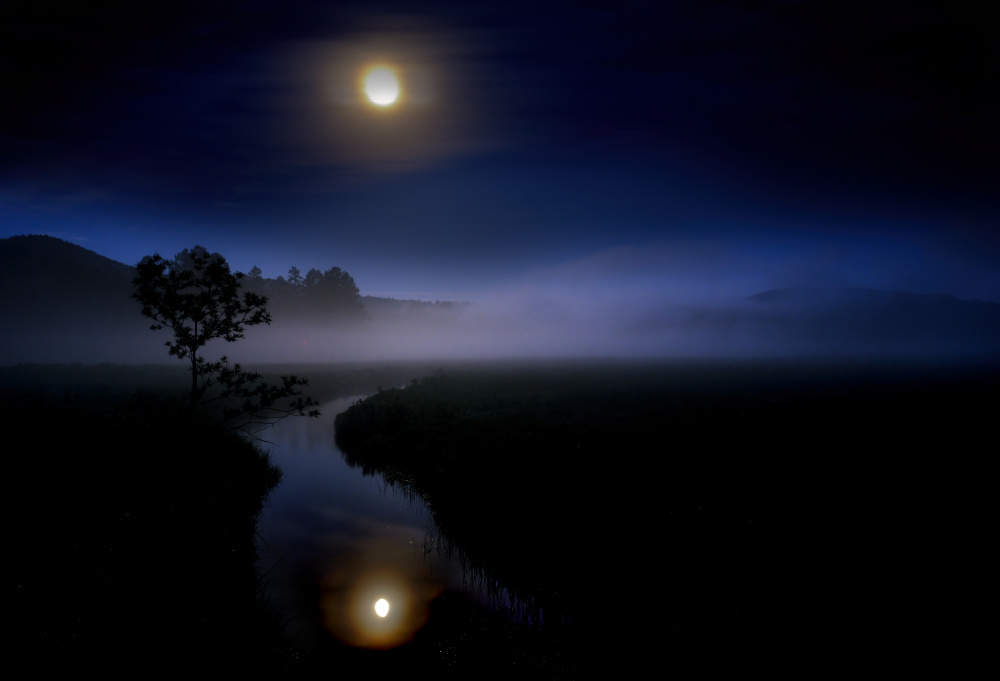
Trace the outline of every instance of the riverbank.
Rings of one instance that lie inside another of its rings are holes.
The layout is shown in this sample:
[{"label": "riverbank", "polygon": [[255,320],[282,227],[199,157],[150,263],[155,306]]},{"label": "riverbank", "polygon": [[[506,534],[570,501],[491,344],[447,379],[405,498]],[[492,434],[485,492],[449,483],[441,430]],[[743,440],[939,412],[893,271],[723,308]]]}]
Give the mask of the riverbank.
[{"label": "riverbank", "polygon": [[255,527],[266,497],[282,477],[265,450],[193,418],[182,405],[154,394],[124,397],[113,390],[87,392],[13,391],[6,385],[1,404],[7,440],[5,463],[9,474],[3,535],[10,575],[5,581],[5,601],[12,624],[4,642],[17,659],[35,674],[74,672],[109,679],[188,674],[194,669],[234,677],[279,678],[291,668],[295,654],[285,640],[280,614],[269,607],[256,572]]},{"label": "riverbank", "polygon": [[1000,530],[1000,508],[989,482],[991,427],[999,382],[996,366],[767,363],[638,363],[618,362],[455,369],[375,394],[337,419],[337,442],[352,463],[383,472],[427,498],[439,526],[483,573],[500,580],[540,606],[549,626],[565,621],[575,669],[607,664],[622,669],[651,662],[697,676],[723,675],[748,666],[790,676],[822,661],[824,667],[969,666],[983,661],[991,643],[978,621],[989,612],[998,563],[982,540]]}]

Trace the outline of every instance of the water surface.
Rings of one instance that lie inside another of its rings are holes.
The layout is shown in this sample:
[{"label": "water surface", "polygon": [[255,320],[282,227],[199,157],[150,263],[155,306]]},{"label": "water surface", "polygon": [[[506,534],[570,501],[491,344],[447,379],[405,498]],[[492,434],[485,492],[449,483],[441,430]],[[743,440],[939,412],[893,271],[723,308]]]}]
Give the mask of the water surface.
[{"label": "water surface", "polygon": [[[392,648],[409,640],[426,621],[431,601],[447,590],[462,590],[464,581],[460,561],[438,541],[438,531],[423,500],[387,485],[381,476],[364,476],[359,468],[350,468],[334,443],[334,417],[359,398],[350,396],[324,404],[320,418],[291,418],[279,423],[264,435],[272,443],[271,456],[285,474],[280,486],[273,491],[259,525],[260,566],[267,577],[270,598],[292,619],[289,627],[307,647],[316,645],[333,638],[356,647]],[[385,597],[391,605],[388,617],[380,618],[374,611],[374,602]]]}]

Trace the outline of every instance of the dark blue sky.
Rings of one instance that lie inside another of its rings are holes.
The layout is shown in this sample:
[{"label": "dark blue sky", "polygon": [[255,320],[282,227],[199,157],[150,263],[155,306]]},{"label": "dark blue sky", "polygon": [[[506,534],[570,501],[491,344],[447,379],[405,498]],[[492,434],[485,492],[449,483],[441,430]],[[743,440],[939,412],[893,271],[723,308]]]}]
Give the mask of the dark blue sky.
[{"label": "dark blue sky", "polygon": [[[167,256],[198,243],[225,255],[238,270],[260,265],[267,277],[286,273],[289,266],[348,269],[365,293],[401,297],[477,299],[504,289],[669,299],[749,295],[770,287],[798,285],[858,286],[948,293],[1000,302],[998,91],[1000,75],[999,11],[993,3],[957,2],[931,10],[900,2],[422,2],[150,2],[5,2],[0,10],[0,235],[50,233],[131,265],[155,250]],[[355,83],[365,65],[387,62],[400,72],[405,99],[389,111],[376,111],[362,103]]]}]

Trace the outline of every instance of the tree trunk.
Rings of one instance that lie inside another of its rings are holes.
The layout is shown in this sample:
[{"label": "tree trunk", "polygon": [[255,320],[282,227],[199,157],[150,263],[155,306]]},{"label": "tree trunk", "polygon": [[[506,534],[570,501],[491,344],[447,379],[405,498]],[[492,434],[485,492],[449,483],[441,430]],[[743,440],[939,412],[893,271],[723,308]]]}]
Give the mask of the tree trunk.
[{"label": "tree trunk", "polygon": [[[198,392],[197,357],[197,345],[194,344],[191,351],[191,357],[192,365],[191,369],[192,377],[190,404],[191,409],[193,412],[197,402]],[[194,338],[197,342],[198,334],[198,322],[194,319]]]},{"label": "tree trunk", "polygon": [[191,369],[192,379],[191,385],[190,406],[192,410],[195,408],[197,402],[198,386],[197,361],[196,352],[192,352],[191,357],[192,365]]}]

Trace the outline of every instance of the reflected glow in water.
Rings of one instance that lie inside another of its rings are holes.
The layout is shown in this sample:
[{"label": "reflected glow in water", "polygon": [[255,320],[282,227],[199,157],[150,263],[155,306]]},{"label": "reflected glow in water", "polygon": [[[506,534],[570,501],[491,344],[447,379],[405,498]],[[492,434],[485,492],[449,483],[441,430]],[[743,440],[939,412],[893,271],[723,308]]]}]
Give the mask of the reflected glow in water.
[{"label": "reflected glow in water", "polygon": [[[424,582],[412,580],[412,575],[400,574],[392,570],[374,571],[364,575],[353,575],[341,570],[333,570],[326,575],[321,604],[326,628],[336,638],[352,646],[382,649],[394,648],[412,639],[428,620],[430,603],[440,592],[440,588]],[[378,611],[379,604],[384,604],[385,615]]]},{"label": "reflected glow in water", "polygon": [[[270,594],[292,619],[291,629],[307,646],[317,646],[330,637],[356,647],[390,649],[410,641],[428,621],[431,603],[446,590],[465,588],[461,565],[439,552],[426,551],[428,532],[437,533],[426,507],[403,494],[387,489],[379,476],[364,477],[361,470],[348,467],[333,440],[333,416],[359,398],[352,397],[325,404],[319,419],[289,419],[274,427],[272,457],[286,474],[281,484],[270,496],[268,510],[262,522],[261,548]],[[385,601],[385,614],[376,610],[376,602]]]}]

